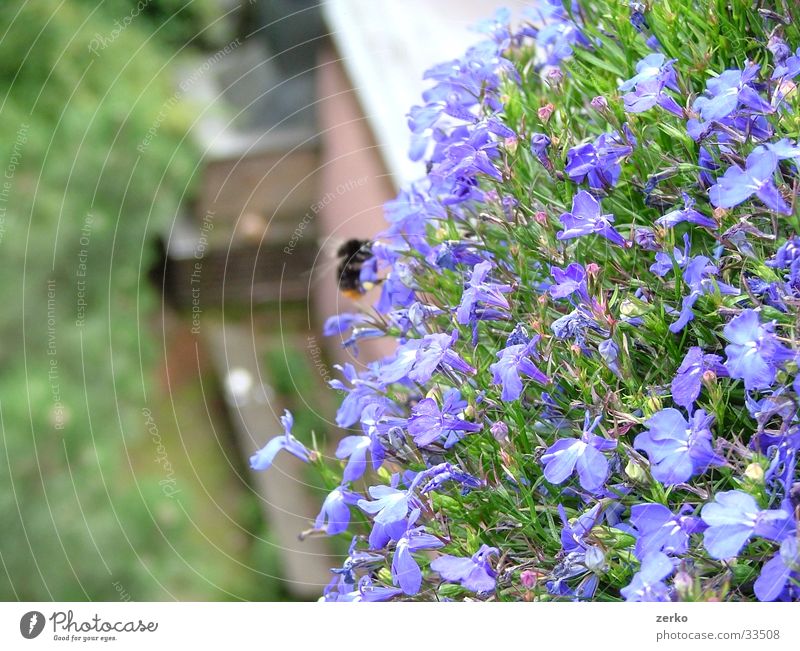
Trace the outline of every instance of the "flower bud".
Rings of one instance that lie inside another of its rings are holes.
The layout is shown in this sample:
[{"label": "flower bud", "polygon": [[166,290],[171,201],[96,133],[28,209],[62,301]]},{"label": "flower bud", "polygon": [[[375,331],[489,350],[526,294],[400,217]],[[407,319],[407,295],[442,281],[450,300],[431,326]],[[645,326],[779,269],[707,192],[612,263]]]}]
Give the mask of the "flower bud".
[{"label": "flower bud", "polygon": [[645,404],[646,411],[651,414],[661,411],[663,405],[659,396],[651,395],[647,400]]},{"label": "flower bud", "polygon": [[786,43],[780,36],[774,34],[768,39],[767,48],[773,55],[773,64],[775,67],[784,65],[785,61],[791,54],[791,50]]},{"label": "flower bud", "polygon": [[760,464],[756,463],[752,463],[747,466],[744,473],[745,477],[753,481],[758,483],[762,483],[764,479],[764,469]]},{"label": "flower bud", "polygon": [[633,481],[641,483],[647,483],[648,481],[647,475],[644,469],[638,464],[629,460],[625,467],[625,474]]},{"label": "flower bud", "polygon": [[534,588],[538,580],[538,573],[534,571],[530,570],[524,570],[520,575],[520,581],[523,587],[530,590]]},{"label": "flower bud", "polygon": [[598,546],[591,546],[586,549],[584,557],[584,563],[587,569],[593,572],[603,572],[605,567],[605,554]]},{"label": "flower bud", "polygon": [[504,144],[505,148],[508,152],[512,154],[516,151],[519,139],[516,135],[504,138]]},{"label": "flower bud", "polygon": [[531,151],[537,158],[541,158],[551,143],[551,139],[546,134],[540,133],[534,133],[531,137]]},{"label": "flower bud", "polygon": [[508,437],[508,427],[505,422],[501,421],[497,421],[489,428],[494,438],[498,441],[505,441]]},{"label": "flower bud", "polygon": [[560,84],[563,79],[563,75],[562,71],[558,68],[553,68],[548,71],[546,75],[547,81],[551,86],[556,87]]},{"label": "flower bud", "polygon": [[591,100],[590,104],[596,111],[603,112],[608,109],[608,102],[606,98],[602,96],[596,96]]},{"label": "flower bud", "polygon": [[549,103],[539,108],[537,113],[540,120],[544,123],[548,122],[554,110],[554,105],[551,103]]},{"label": "flower bud", "polygon": [[546,213],[543,211],[537,211],[534,215],[534,219],[539,225],[546,226],[548,221]]}]

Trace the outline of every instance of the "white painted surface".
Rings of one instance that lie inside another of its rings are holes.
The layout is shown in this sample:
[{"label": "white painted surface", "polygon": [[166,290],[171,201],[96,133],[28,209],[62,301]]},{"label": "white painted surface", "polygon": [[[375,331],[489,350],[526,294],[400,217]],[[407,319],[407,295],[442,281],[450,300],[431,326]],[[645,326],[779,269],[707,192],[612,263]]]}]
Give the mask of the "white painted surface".
[{"label": "white painted surface", "polygon": [[512,10],[512,17],[520,15],[518,9],[526,4],[520,0],[344,0],[327,0],[323,5],[323,12],[339,53],[370,124],[388,170],[397,187],[424,175],[423,163],[412,163],[407,156],[410,139],[406,116],[411,106],[422,103],[421,92],[432,84],[422,79],[423,73],[435,64],[458,57],[470,46],[485,37],[469,29],[480,20],[491,16],[497,8],[506,7]]}]

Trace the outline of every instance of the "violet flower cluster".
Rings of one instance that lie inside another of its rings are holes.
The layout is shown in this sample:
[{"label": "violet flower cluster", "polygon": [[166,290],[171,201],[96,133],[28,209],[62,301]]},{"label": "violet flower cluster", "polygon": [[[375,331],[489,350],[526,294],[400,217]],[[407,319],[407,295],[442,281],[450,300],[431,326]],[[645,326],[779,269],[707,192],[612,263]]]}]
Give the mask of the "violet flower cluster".
[{"label": "violet flower cluster", "polygon": [[432,67],[425,75],[432,85],[409,114],[412,159],[424,162],[427,173],[386,205],[387,229],[374,240],[368,270],[381,295],[363,314],[332,317],[326,328],[352,346],[366,336],[395,340],[395,352],[387,358],[345,365],[332,386],[344,395],[335,422],[347,431],[327,461],[295,438],[288,414],[284,432],[252,457],[252,467],[264,470],[281,450],[337,472],[313,529],[350,540],[349,552],[321,597],[326,601],[429,600],[625,600],[629,601],[800,600],[800,526],[798,322],[800,303],[800,213],[797,209],[800,147],[795,139],[800,107],[800,30],[782,2],[761,2],[758,9],[701,0],[625,5],[610,0],[537,0],[514,24],[503,10],[478,27],[485,38],[459,59]]}]

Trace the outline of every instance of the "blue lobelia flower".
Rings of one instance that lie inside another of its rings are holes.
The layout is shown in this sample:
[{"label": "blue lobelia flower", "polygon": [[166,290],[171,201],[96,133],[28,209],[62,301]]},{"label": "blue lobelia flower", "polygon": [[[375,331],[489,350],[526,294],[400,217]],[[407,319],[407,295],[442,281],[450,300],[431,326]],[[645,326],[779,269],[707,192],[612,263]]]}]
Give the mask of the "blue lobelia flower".
[{"label": "blue lobelia flower", "polygon": [[687,232],[683,237],[684,247],[683,251],[676,247],[673,247],[672,256],[665,252],[661,251],[657,252],[655,256],[655,262],[648,268],[651,272],[662,278],[674,270],[675,265],[680,269],[684,269],[690,259],[691,243]]},{"label": "blue lobelia flower", "polygon": [[628,91],[634,88],[640,83],[654,81],[652,80],[664,81],[667,86],[677,91],[678,88],[673,65],[678,59],[667,60],[664,54],[658,53],[652,53],[637,62],[635,69],[637,74],[633,77],[619,84],[619,90],[624,91]]},{"label": "blue lobelia flower", "polygon": [[[628,3],[630,14],[630,24],[640,33],[644,33],[650,28],[645,15],[646,7],[643,3],[641,3],[634,0]],[[656,36],[652,36],[647,39],[647,45],[652,49],[660,49]]]},{"label": "blue lobelia flower", "polygon": [[695,202],[685,191],[682,195],[684,202],[684,209],[675,209],[659,218],[654,223],[666,227],[673,227],[680,223],[686,222],[717,230],[717,223],[711,218],[706,216],[694,209]]},{"label": "blue lobelia flower", "polygon": [[750,293],[755,297],[759,298],[763,304],[773,307],[782,312],[787,313],[789,309],[783,301],[783,289],[780,283],[776,281],[769,282],[758,276],[754,275],[745,274],[744,278]]},{"label": "blue lobelia flower", "polygon": [[790,80],[800,75],[800,49],[799,47],[793,56],[788,56],[781,65],[776,65],[771,79],[779,79]]},{"label": "blue lobelia flower", "polygon": [[784,40],[777,34],[772,34],[767,43],[767,48],[773,56],[773,62],[774,68],[784,64],[786,60],[791,54],[791,50]]},{"label": "blue lobelia flower", "polygon": [[408,374],[409,379],[422,384],[426,384],[437,369],[441,368],[451,370],[468,375],[474,374],[476,370],[462,359],[452,348],[458,338],[458,330],[449,335],[444,333],[425,335],[417,348],[416,357],[412,367]]},{"label": "blue lobelia flower", "polygon": [[356,584],[347,580],[345,576],[339,575],[328,585],[324,591],[323,601],[330,602],[377,602],[386,601],[402,593],[401,589],[384,586],[374,583],[369,576],[363,576]]},{"label": "blue lobelia flower", "polygon": [[667,507],[660,504],[650,503],[648,504],[638,504],[631,507],[631,523],[639,534],[635,547],[635,554],[641,561],[648,553],[661,551],[673,555],[682,555],[688,550],[689,538],[691,534],[699,532],[704,528],[704,524],[699,518],[687,515],[675,515]]},{"label": "blue lobelia flower", "polygon": [[621,371],[617,362],[620,351],[618,345],[611,339],[606,339],[598,344],[598,352],[609,368],[617,377],[622,377]]},{"label": "blue lobelia flower", "polygon": [[588,192],[581,190],[573,197],[572,212],[561,214],[560,219],[564,226],[564,230],[557,233],[557,239],[564,240],[594,234],[600,235],[615,244],[622,246],[626,246],[626,241],[622,236],[612,225],[614,221],[614,216],[610,214],[601,214],[601,207],[599,201]]},{"label": "blue lobelia flower", "polygon": [[442,410],[433,398],[425,398],[415,405],[408,421],[408,430],[418,447],[424,447],[443,437],[456,441],[460,439],[459,432],[474,432],[479,431],[484,427],[480,424],[469,422],[459,417],[466,403],[462,402],[458,390],[452,389],[450,395],[450,400],[445,400]]},{"label": "blue lobelia flower", "polygon": [[327,383],[334,389],[347,394],[340,404],[336,417],[336,424],[343,428],[350,427],[360,420],[363,411],[369,404],[378,403],[387,401],[379,393],[380,385],[375,379],[375,372],[378,367],[376,363],[371,364],[369,368],[360,372],[355,369],[352,364],[348,363],[343,365],[333,365],[336,369],[340,371],[351,387],[338,379],[332,379]]},{"label": "blue lobelia flower", "polygon": [[491,365],[490,369],[493,374],[493,382],[502,385],[501,399],[505,401],[513,401],[518,399],[522,392],[522,385],[521,374],[532,378],[543,385],[550,381],[548,377],[537,368],[530,358],[535,352],[535,347],[540,337],[536,335],[526,343],[510,345],[497,353],[498,361]]},{"label": "blue lobelia flower", "polygon": [[589,509],[576,518],[570,523],[563,505],[559,504],[557,508],[563,526],[560,534],[560,538],[563,552],[568,553],[587,549],[589,545],[586,540],[593,529],[602,520],[604,503],[598,501],[594,506]]},{"label": "blue lobelia flower", "polygon": [[420,490],[420,494],[425,494],[431,491],[438,491],[447,483],[453,481],[462,485],[462,491],[465,495],[470,489],[476,489],[484,486],[484,482],[467,473],[450,463],[444,462],[419,473],[413,482],[413,486],[421,486]]},{"label": "blue lobelia flower", "polygon": [[640,569],[634,576],[630,584],[621,590],[621,594],[628,602],[658,602],[669,601],[668,587],[663,582],[674,570],[673,562],[663,552],[655,551],[646,555],[642,561]]},{"label": "blue lobelia flower", "polygon": [[605,560],[605,555],[599,547],[589,546],[584,550],[570,552],[562,557],[551,572],[545,585],[549,593],[560,597],[571,596],[576,600],[589,599],[593,596],[599,583],[599,575],[608,571],[608,566]]},{"label": "blue lobelia flower", "polygon": [[796,166],[800,158],[800,146],[788,138],[784,138],[775,142],[768,142],[757,146],[752,152],[760,154],[766,151],[772,152],[777,157],[779,161],[786,160],[793,160]]},{"label": "blue lobelia flower", "polygon": [[605,482],[609,473],[609,464],[603,453],[615,449],[617,444],[615,440],[606,439],[593,433],[603,416],[598,416],[590,425],[587,411],[583,431],[580,438],[566,438],[560,439],[547,449],[541,459],[544,469],[544,476],[552,484],[561,484],[577,470],[581,487],[588,491],[595,491]]},{"label": "blue lobelia flower", "polygon": [[551,296],[556,299],[561,299],[569,297],[576,292],[581,300],[588,303],[589,299],[586,282],[586,272],[583,266],[578,263],[572,263],[564,270],[555,266],[551,266],[550,270],[555,282],[547,289]]},{"label": "blue lobelia flower", "polygon": [[621,162],[624,158],[632,153],[636,140],[626,125],[623,126],[624,139],[615,131],[602,134],[592,143],[588,143],[571,148],[567,153],[567,161],[564,169],[570,179],[577,183],[587,181],[590,187],[595,190],[603,190],[616,186],[621,172]]},{"label": "blue lobelia flower", "polygon": [[786,282],[784,288],[785,293],[790,297],[800,298],[800,242],[796,237],[791,237],[779,247],[774,258],[766,262],[767,266],[789,272],[783,277]]},{"label": "blue lobelia flower", "polygon": [[511,292],[511,286],[487,282],[486,279],[492,268],[492,262],[484,261],[474,266],[471,277],[464,289],[460,303],[456,311],[457,322],[463,325],[471,323],[473,309],[477,303],[482,303],[487,306],[500,308],[507,311],[511,307],[503,294]]},{"label": "blue lobelia flower", "polygon": [[693,308],[700,296],[716,293],[718,290],[721,294],[736,295],[740,293],[737,289],[717,279],[718,269],[706,256],[697,256],[687,260],[683,269],[682,276],[690,291],[688,295],[684,297],[678,319],[668,327],[672,333],[679,333],[689,321],[693,320],[694,316]]},{"label": "blue lobelia flower", "polygon": [[339,486],[329,493],[323,503],[322,508],[315,521],[314,525],[315,529],[324,531],[331,536],[342,533],[348,528],[350,520],[350,511],[349,506],[357,503],[359,496],[355,493],[347,489],[343,486]]},{"label": "blue lobelia flower", "polygon": [[741,104],[754,111],[765,113],[770,113],[774,110],[769,103],[761,97],[751,85],[757,74],[760,67],[756,64],[747,64],[743,70],[726,70],[717,77],[707,80],[707,96],[698,97],[694,102],[693,109],[701,114],[704,120],[720,120],[727,117],[735,111]]},{"label": "blue lobelia flower", "polygon": [[711,557],[720,560],[735,557],[750,538],[755,535],[772,540],[782,540],[794,525],[789,513],[782,509],[761,510],[752,496],[740,490],[732,490],[716,494],[714,502],[705,504],[700,515],[709,528],[704,531],[704,546]]},{"label": "blue lobelia flower", "polygon": [[683,117],[683,110],[679,104],[669,95],[664,90],[666,85],[665,80],[653,79],[646,81],[640,82],[634,91],[626,94],[622,97],[625,107],[625,111],[629,113],[641,113],[649,110],[657,105],[678,117]]},{"label": "blue lobelia flower", "polygon": [[780,598],[789,601],[800,596],[800,555],[800,548],[797,535],[791,535],[783,540],[779,550],[762,568],[760,575],[754,584],[754,592],[759,601],[765,602],[774,601]]},{"label": "blue lobelia flower", "polygon": [[756,311],[748,308],[728,323],[722,333],[730,343],[725,347],[726,359],[724,365],[732,378],[743,380],[747,391],[768,389],[774,383],[777,369],[785,362],[793,358],[795,354],[779,342],[772,331],[773,327],[772,323],[762,324]]},{"label": "blue lobelia flower", "polygon": [[634,442],[635,448],[646,452],[650,461],[652,474],[655,479],[667,485],[672,485],[685,482],[692,476],[702,472],[711,466],[724,465],[725,460],[714,452],[711,446],[712,435],[709,429],[715,418],[701,409],[694,412],[689,423],[678,409],[666,408],[653,415],[645,424],[649,428],[637,436]]},{"label": "blue lobelia flower", "polygon": [[397,541],[391,567],[391,574],[394,585],[398,585],[406,595],[414,595],[419,592],[422,581],[422,573],[418,563],[413,556],[414,552],[436,549],[443,546],[444,542],[432,535],[425,532],[424,527],[417,527],[412,529],[408,529],[402,537]]},{"label": "blue lobelia flower", "polygon": [[401,381],[408,377],[417,360],[418,351],[423,342],[423,339],[411,339],[397,347],[395,354],[382,360],[377,378],[383,385],[386,385]]},{"label": "blue lobelia flower", "polygon": [[293,425],[293,415],[286,409],[284,414],[280,419],[284,429],[284,434],[275,437],[268,442],[265,446],[250,457],[250,465],[253,470],[266,470],[271,466],[275,456],[281,450],[285,450],[305,462],[309,462],[313,453],[309,450],[293,436],[291,432]]},{"label": "blue lobelia flower", "polygon": [[471,243],[463,242],[456,240],[448,240],[436,246],[427,257],[426,260],[433,266],[440,269],[444,269],[455,270],[457,266],[462,264],[471,267],[483,261],[483,258],[478,255],[474,247]]},{"label": "blue lobelia flower", "polygon": [[714,185],[716,181],[712,174],[718,170],[719,166],[706,147],[700,145],[698,155],[698,163],[699,171],[698,176],[701,187],[708,188]]},{"label": "blue lobelia flower", "polygon": [[362,314],[350,313],[343,313],[329,317],[323,325],[323,335],[326,336],[340,335],[351,329],[355,325],[364,321],[366,317]]},{"label": "blue lobelia flower", "polygon": [[564,59],[572,55],[574,45],[586,47],[590,46],[590,41],[581,31],[578,25],[571,19],[564,6],[562,0],[543,0],[523,9],[529,21],[521,28],[521,35],[533,37],[536,41],[536,51],[542,65],[556,66]]},{"label": "blue lobelia flower", "polygon": [[496,574],[490,563],[491,557],[499,554],[498,549],[484,544],[472,557],[467,558],[445,555],[434,560],[430,565],[431,569],[439,573],[445,581],[459,583],[465,588],[476,593],[487,593],[495,590],[496,580]]},{"label": "blue lobelia flower", "polygon": [[372,602],[381,602],[386,601],[400,594],[401,590],[373,583],[372,578],[365,576],[359,580],[358,591],[360,598],[353,601]]},{"label": "blue lobelia flower", "polygon": [[579,307],[568,314],[561,317],[552,322],[551,329],[554,335],[559,339],[572,340],[580,346],[584,346],[586,334],[590,330],[600,333],[604,337],[608,337],[609,332],[600,326],[594,318],[587,311]]},{"label": "blue lobelia flower", "polygon": [[773,179],[778,163],[778,158],[775,153],[767,149],[763,149],[759,151],[754,151],[747,157],[744,170],[737,165],[733,165],[727,169],[724,175],[718,179],[716,184],[709,189],[709,198],[714,207],[731,208],[743,202],[754,194],[769,208],[786,215],[791,214],[791,209],[782,198],[778,189],[775,185]]},{"label": "blue lobelia flower", "polygon": [[[354,602],[360,600],[360,594],[356,588],[355,584],[347,580],[348,577],[340,574],[335,574],[330,582],[323,590],[323,595],[321,600],[325,602]],[[402,592],[398,590],[398,594]]]},{"label": "blue lobelia flower", "polygon": [[[343,438],[339,443],[335,455],[337,459],[348,459],[343,474],[343,481],[348,482],[355,481],[362,477],[366,469],[367,463],[366,456],[373,444],[373,440],[370,436],[362,435],[352,435]],[[377,456],[373,454],[373,461]]]},{"label": "blue lobelia flower", "polygon": [[386,526],[403,521],[408,514],[410,497],[407,491],[384,485],[370,486],[368,491],[373,501],[361,499],[357,502],[358,507],[366,512],[374,515],[374,522]]},{"label": "blue lobelia flower", "polygon": [[553,172],[553,165],[547,153],[547,148],[551,145],[551,140],[547,135],[540,133],[534,133],[531,137],[531,152],[548,171]]},{"label": "blue lobelia flower", "polygon": [[381,295],[375,307],[380,313],[384,314],[389,312],[395,308],[407,307],[415,301],[415,293],[413,288],[409,287],[406,281],[410,280],[410,274],[406,272],[409,266],[404,263],[399,261],[395,263],[392,271],[388,273],[381,285]]},{"label": "blue lobelia flower", "polygon": [[728,376],[727,370],[721,365],[722,357],[711,354],[704,354],[701,348],[693,345],[688,351],[677,371],[676,375],[672,381],[671,387],[673,401],[678,405],[683,407],[690,412],[701,391],[703,375],[708,371],[712,371],[718,375]]},{"label": "blue lobelia flower", "polygon": [[[380,550],[385,549],[390,542],[398,540],[405,532],[409,527],[408,520],[404,518],[386,525],[373,521],[371,530],[368,539],[370,549],[375,550]],[[415,518],[416,509],[412,512],[411,519]]]}]

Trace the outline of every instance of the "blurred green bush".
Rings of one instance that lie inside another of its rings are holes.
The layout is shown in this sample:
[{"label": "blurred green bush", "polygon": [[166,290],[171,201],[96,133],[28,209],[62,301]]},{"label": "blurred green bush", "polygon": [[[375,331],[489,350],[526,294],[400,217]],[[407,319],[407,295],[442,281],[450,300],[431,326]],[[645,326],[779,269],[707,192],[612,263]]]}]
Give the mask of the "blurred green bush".
[{"label": "blurred green bush", "polygon": [[[151,237],[171,221],[189,191],[196,158],[185,136],[193,112],[174,97],[173,54],[211,15],[202,1],[161,30],[157,26],[177,2],[149,3],[149,10],[124,23],[136,3],[117,0],[88,1],[60,3],[8,2],[0,13],[0,77],[5,93],[0,104],[0,250],[4,280],[0,285],[0,416],[0,599],[118,599],[122,593],[136,599],[225,597],[226,571],[204,558],[201,538],[180,507],[164,494],[158,482],[162,476],[141,410],[161,398],[151,384],[161,343],[148,332],[161,330],[153,317],[157,296],[144,279],[151,261]],[[136,150],[162,111],[166,115],[143,151]],[[104,48],[90,48],[99,35],[106,39]],[[162,436],[169,436],[170,423],[162,422]],[[183,504],[191,504],[192,492],[182,494]]]}]

